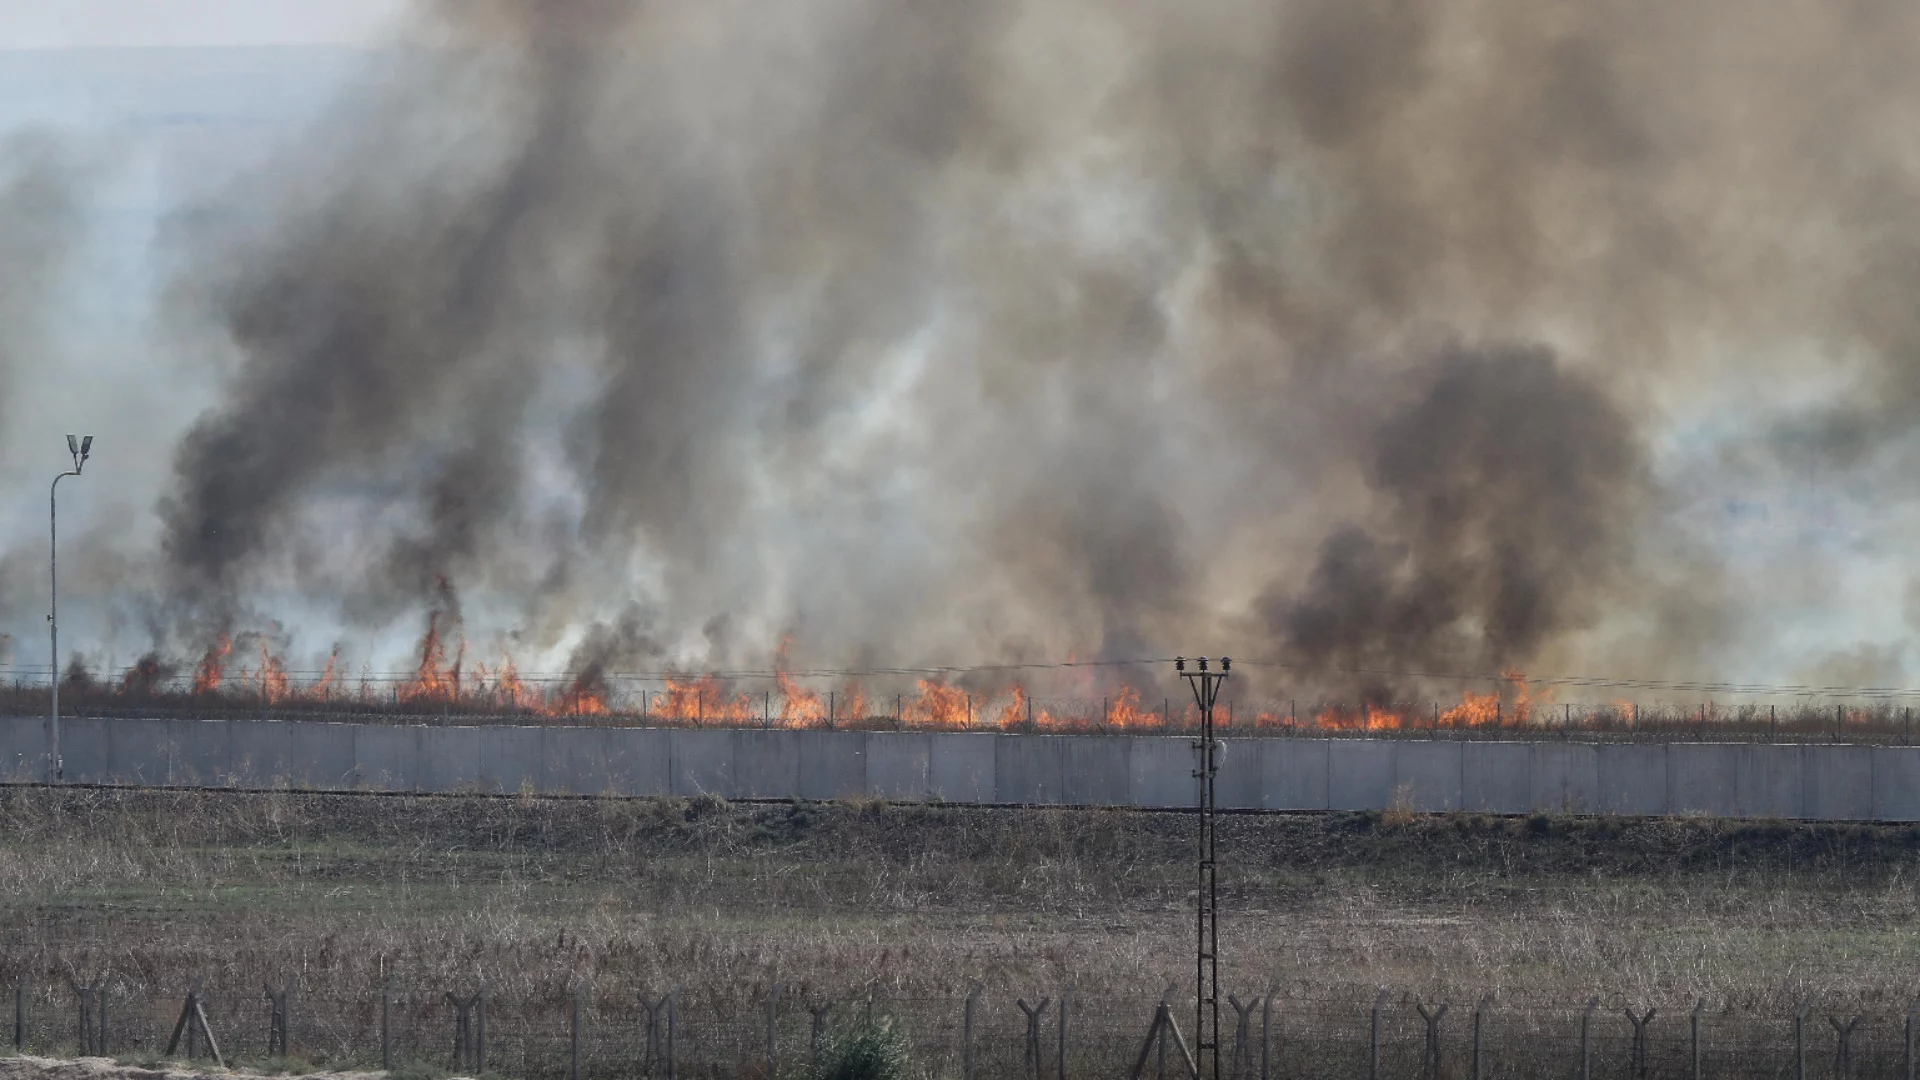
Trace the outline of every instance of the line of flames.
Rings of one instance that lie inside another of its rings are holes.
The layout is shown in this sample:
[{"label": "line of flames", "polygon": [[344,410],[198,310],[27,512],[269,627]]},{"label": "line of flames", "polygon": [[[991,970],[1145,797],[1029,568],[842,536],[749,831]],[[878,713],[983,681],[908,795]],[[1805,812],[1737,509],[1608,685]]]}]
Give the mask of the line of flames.
[{"label": "line of flames", "polygon": [[[439,613],[431,615],[410,675],[400,683],[377,689],[364,675],[354,687],[340,676],[338,652],[329,657],[318,679],[298,684],[264,640],[255,639],[247,653],[258,660],[233,667],[234,640],[224,635],[216,639],[193,668],[192,695],[239,697],[275,706],[359,702],[453,709],[489,709],[555,717],[638,716],[716,724],[816,727],[883,719],[922,729],[1056,729],[1087,726],[1088,718],[1060,715],[1036,702],[1022,682],[985,690],[961,687],[939,678],[918,679],[913,693],[875,700],[852,678],[825,692],[801,684],[789,674],[786,641],[777,648],[773,690],[758,692],[737,689],[711,673],[664,678],[664,690],[643,694],[639,708],[611,706],[604,679],[585,675],[551,688],[528,684],[510,656],[493,665],[469,661],[466,641],[456,632],[451,644]],[[1520,672],[1506,672],[1501,686],[1488,693],[1467,692],[1448,709],[1401,705],[1321,706],[1302,715],[1261,710],[1238,721],[1254,727],[1357,731],[1531,726],[1552,693],[1532,691]],[[1104,701],[1098,726],[1111,729],[1145,729],[1192,726],[1198,719],[1194,706],[1151,708],[1136,687],[1123,686]],[[159,670],[150,658],[129,671],[120,688],[124,695],[152,689]],[[1216,721],[1229,726],[1236,722],[1230,714]]]}]

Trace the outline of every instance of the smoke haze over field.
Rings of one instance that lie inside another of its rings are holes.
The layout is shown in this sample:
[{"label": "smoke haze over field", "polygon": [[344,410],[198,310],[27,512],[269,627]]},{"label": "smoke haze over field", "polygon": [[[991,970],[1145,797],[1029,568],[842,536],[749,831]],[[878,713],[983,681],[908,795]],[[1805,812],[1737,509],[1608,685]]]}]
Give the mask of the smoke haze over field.
[{"label": "smoke haze over field", "polygon": [[[211,395],[158,418],[172,475],[137,498],[148,527],[100,538],[97,587],[123,597],[122,644],[192,659],[218,631],[262,631],[300,651],[395,667],[383,646],[456,605],[477,653],[515,652],[526,667],[766,666],[784,636],[805,665],[976,663],[1224,652],[1293,664],[1254,675],[1265,687],[1382,699],[1431,689],[1394,671],[1540,670],[1680,678],[1915,678],[1897,600],[1908,589],[1920,358],[1920,9],[1898,2],[1500,4],[1357,0],[1126,5],[1030,0],[813,0],[791,4],[489,0],[433,4],[299,143],[170,228],[159,312],[167,354]],[[32,148],[9,142],[0,170],[0,417],[23,407],[6,388],[35,348],[32,287],[58,259],[66,218],[46,211]],[[24,627],[33,551],[0,554],[5,628]],[[1892,608],[1833,616],[1836,595],[1896,597]]]}]

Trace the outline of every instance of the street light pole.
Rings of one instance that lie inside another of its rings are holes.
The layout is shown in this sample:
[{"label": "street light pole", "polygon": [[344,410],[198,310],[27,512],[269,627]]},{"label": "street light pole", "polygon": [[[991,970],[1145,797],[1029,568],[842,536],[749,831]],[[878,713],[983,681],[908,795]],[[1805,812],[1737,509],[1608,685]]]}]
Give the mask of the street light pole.
[{"label": "street light pole", "polygon": [[51,701],[47,779],[49,783],[59,783],[63,777],[60,742],[59,686],[60,680],[57,621],[57,485],[62,478],[81,475],[85,461],[89,458],[93,436],[89,435],[80,440],[69,433],[67,441],[74,466],[72,470],[57,475],[50,486],[50,609],[48,620],[50,625],[51,665],[50,673]]}]

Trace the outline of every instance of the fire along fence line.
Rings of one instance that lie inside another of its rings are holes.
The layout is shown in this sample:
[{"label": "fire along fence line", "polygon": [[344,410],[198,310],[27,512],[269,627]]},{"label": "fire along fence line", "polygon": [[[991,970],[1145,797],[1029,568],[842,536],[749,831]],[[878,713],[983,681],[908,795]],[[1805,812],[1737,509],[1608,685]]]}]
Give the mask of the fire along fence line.
[{"label": "fire along fence line", "polygon": [[[958,1080],[1191,1079],[1196,1065],[1210,1075],[1211,1060],[1193,1056],[1191,999],[1079,995],[1071,985],[987,993],[978,985],[952,997],[891,999],[875,991],[834,996],[788,984],[689,993],[676,987],[561,986],[534,997],[490,994],[484,983],[428,989],[387,984],[355,997],[304,995],[295,983],[246,991],[196,985],[173,992],[109,975],[81,983],[15,982],[11,1048],[22,1055],[206,1059],[229,1065],[395,1068],[416,1065],[527,1077],[803,1077],[824,1072],[842,1038],[876,1030],[896,1032],[913,1074]],[[1916,1075],[1916,1016],[1810,996],[1758,1011],[1699,1001],[1631,1001],[1614,994],[1554,1006],[1494,999],[1449,1002],[1398,989],[1305,995],[1278,981],[1233,992],[1222,1027],[1221,1072],[1225,1080],[1542,1077],[1842,1078]]]},{"label": "fire along fence line", "polygon": [[[65,778],[72,782],[148,786],[274,788],[352,792],[507,793],[791,800],[866,798],[959,804],[1191,807],[1195,798],[1192,739],[1167,735],[654,728],[417,726],[294,721],[85,718],[68,721],[63,739]],[[1217,782],[1218,806],[1228,810],[1562,813],[1865,821],[1920,821],[1920,747],[1835,743],[1518,741],[1299,737],[1225,739]],[[25,782],[44,776],[47,742],[41,718],[0,718],[0,778]]]}]

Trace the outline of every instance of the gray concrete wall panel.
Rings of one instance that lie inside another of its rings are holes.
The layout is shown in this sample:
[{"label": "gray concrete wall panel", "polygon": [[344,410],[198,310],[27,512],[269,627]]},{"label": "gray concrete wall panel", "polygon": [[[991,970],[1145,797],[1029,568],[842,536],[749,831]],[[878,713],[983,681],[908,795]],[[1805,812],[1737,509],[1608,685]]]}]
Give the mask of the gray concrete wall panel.
[{"label": "gray concrete wall panel", "polygon": [[801,758],[803,741],[809,733],[784,730],[741,730],[734,733],[734,790],[737,798],[795,798],[801,789]]},{"label": "gray concrete wall panel", "polygon": [[172,782],[187,785],[219,785],[227,783],[231,774],[230,759],[231,723],[224,721],[204,721],[188,720],[174,723],[171,727],[174,752],[171,767]]},{"label": "gray concrete wall panel", "polygon": [[171,756],[171,725],[169,721],[156,719],[118,719],[113,721],[109,729],[108,761],[103,780],[110,783],[147,784],[162,784],[167,782],[167,764]]},{"label": "gray concrete wall panel", "polygon": [[43,718],[27,717],[0,717],[0,782],[29,782],[39,779],[44,767],[43,760],[47,750],[46,722]]},{"label": "gray concrete wall panel", "polygon": [[[1265,806],[1260,748],[1261,739],[1223,739],[1224,749],[1216,779],[1216,797],[1218,806],[1225,809],[1259,809]],[[1188,767],[1185,771],[1191,774],[1194,758],[1189,739],[1178,739],[1188,750]],[[1189,785],[1195,781],[1189,776]]]},{"label": "gray concrete wall panel", "polygon": [[1060,736],[1060,802],[1070,805],[1114,806],[1127,805],[1130,800],[1130,743],[1134,737],[1113,735]]},{"label": "gray concrete wall panel", "polygon": [[1197,783],[1193,775],[1197,758],[1190,739],[1152,736],[1127,736],[1129,765],[1129,789],[1132,805],[1148,807],[1175,807],[1196,805]]},{"label": "gray concrete wall panel", "polygon": [[1598,789],[1594,809],[1601,813],[1643,816],[1662,816],[1668,813],[1667,745],[1604,744],[1594,747]]},{"label": "gray concrete wall panel", "polygon": [[566,795],[600,795],[612,793],[608,762],[613,752],[613,738],[622,732],[612,729],[557,726],[543,729],[538,744],[539,759],[536,769],[543,792]]},{"label": "gray concrete wall panel", "polygon": [[1597,811],[1599,796],[1598,758],[1594,744],[1536,742],[1529,744],[1532,754],[1532,808],[1537,813],[1591,813]]},{"label": "gray concrete wall panel", "polygon": [[334,790],[352,786],[355,773],[355,742],[351,726],[334,723],[291,723],[287,734],[290,744],[288,782],[296,788]]},{"label": "gray concrete wall panel", "polygon": [[1334,810],[1381,810],[1391,805],[1395,778],[1394,759],[1395,744],[1391,742],[1356,739],[1328,739],[1328,808]]},{"label": "gray concrete wall panel", "polygon": [[1014,804],[1057,804],[1062,802],[1063,737],[998,734],[995,739],[996,802]]},{"label": "gray concrete wall panel", "polygon": [[1534,766],[1532,746],[1526,743],[1473,741],[1461,744],[1461,810],[1507,814],[1522,814],[1534,810],[1533,795]]},{"label": "gray concrete wall panel", "polygon": [[358,787],[375,791],[409,791],[422,790],[418,785],[418,763],[420,751],[419,728],[404,726],[372,725],[356,725],[354,729],[354,747]]},{"label": "gray concrete wall panel", "polygon": [[420,790],[446,793],[483,791],[482,754],[483,740],[473,736],[484,728],[418,726],[413,729],[417,738],[416,783]]},{"label": "gray concrete wall panel", "polygon": [[469,736],[476,744],[479,766],[474,789],[488,793],[514,793],[547,789],[560,793],[559,787],[550,784],[544,766],[543,729],[531,727],[476,727],[437,729]]},{"label": "gray concrete wall panel", "polygon": [[937,733],[932,736],[930,774],[933,798],[956,803],[992,803],[998,801],[996,764],[998,735],[991,733]]},{"label": "gray concrete wall panel", "polygon": [[550,762],[562,765],[575,780],[579,794],[630,796],[663,796],[672,794],[672,731],[660,729],[614,729],[594,732],[598,739],[585,740],[550,751]]},{"label": "gray concrete wall panel", "polygon": [[272,721],[231,720],[219,722],[226,726],[229,750],[223,783],[231,786],[261,788],[279,788],[289,786],[292,769],[291,725]]},{"label": "gray concrete wall panel", "polygon": [[866,732],[801,732],[799,798],[820,800],[870,795],[867,785]]},{"label": "gray concrete wall panel", "polygon": [[933,741],[937,737],[930,733],[900,732],[872,732],[865,737],[866,791],[877,798],[923,802],[932,796],[933,786],[931,769]]},{"label": "gray concrete wall panel", "polygon": [[87,718],[62,718],[61,755],[65,778],[73,782],[90,783],[110,782],[112,778],[111,755],[111,737],[115,722],[111,720]]},{"label": "gray concrete wall panel", "polygon": [[1835,745],[1809,745],[1802,748],[1803,813],[1806,818],[1816,820],[1865,820],[1871,817],[1873,802],[1873,749],[1865,746]]},{"label": "gray concrete wall panel", "polygon": [[733,750],[733,731],[718,729],[695,730],[672,729],[668,731],[672,794],[684,797],[712,795],[724,798],[735,798]]},{"label": "gray concrete wall panel", "polygon": [[1329,808],[1330,740],[1320,739],[1276,738],[1260,740],[1258,752],[1261,772],[1263,807],[1270,810],[1322,811]]},{"label": "gray concrete wall panel", "polygon": [[1445,812],[1460,809],[1463,789],[1463,767],[1462,744],[1454,741],[1396,741],[1394,745],[1393,765],[1394,769],[1393,792],[1389,807],[1410,809],[1422,812]]},{"label": "gray concrete wall panel", "polygon": [[1667,745],[1668,813],[1679,815],[1731,816],[1736,812],[1743,747],[1729,744],[1676,744]]},{"label": "gray concrete wall panel", "polygon": [[1803,794],[1801,747],[1793,744],[1734,744],[1729,746],[1740,761],[1736,777],[1736,795],[1733,813],[1740,817],[1789,819],[1802,816]]},{"label": "gray concrete wall panel", "polygon": [[1920,821],[1920,747],[1875,747],[1873,751],[1873,795],[1872,818],[1882,821]]}]

